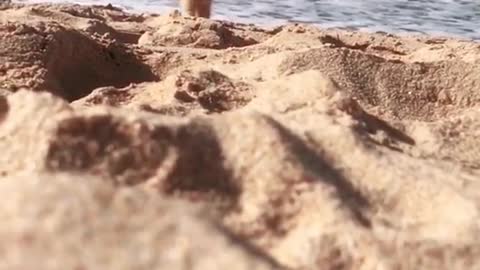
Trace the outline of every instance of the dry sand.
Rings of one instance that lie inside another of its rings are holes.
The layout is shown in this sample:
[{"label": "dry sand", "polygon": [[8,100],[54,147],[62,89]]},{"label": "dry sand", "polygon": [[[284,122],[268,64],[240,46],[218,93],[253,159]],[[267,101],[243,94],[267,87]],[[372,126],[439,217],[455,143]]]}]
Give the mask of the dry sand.
[{"label": "dry sand", "polygon": [[305,25],[286,25],[272,29],[197,18],[182,17],[177,13],[162,15],[132,15],[110,6],[0,4],[0,175],[0,194],[5,200],[0,206],[0,269],[117,269],[248,269],[441,270],[480,269],[479,219],[480,193],[480,43],[425,36],[402,36],[320,29]]}]

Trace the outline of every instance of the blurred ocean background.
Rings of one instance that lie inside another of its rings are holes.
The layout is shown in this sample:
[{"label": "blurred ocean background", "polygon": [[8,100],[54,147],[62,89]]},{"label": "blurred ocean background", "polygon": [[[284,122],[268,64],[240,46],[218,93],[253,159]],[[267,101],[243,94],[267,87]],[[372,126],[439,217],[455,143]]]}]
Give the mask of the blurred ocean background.
[{"label": "blurred ocean background", "polygon": [[[334,27],[373,31],[381,31],[400,34],[405,33],[418,33],[460,37],[480,41],[480,0],[213,0],[213,14],[212,19],[230,20],[245,23],[254,23],[269,26],[290,22],[312,23],[325,27]],[[17,0],[17,2],[70,2],[82,4],[112,4],[134,12],[146,12],[165,13],[179,8],[178,0],[41,0]]]}]

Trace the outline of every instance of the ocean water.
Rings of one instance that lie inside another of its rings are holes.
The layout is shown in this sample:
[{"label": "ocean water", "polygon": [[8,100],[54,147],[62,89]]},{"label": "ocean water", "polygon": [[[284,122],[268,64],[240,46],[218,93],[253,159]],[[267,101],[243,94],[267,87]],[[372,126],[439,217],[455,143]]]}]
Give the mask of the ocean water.
[{"label": "ocean water", "polygon": [[[213,0],[213,19],[230,20],[245,23],[254,23],[268,26],[291,22],[310,23],[325,27],[335,27],[371,31],[381,31],[399,34],[410,33],[460,37],[480,41],[480,0],[248,0]],[[165,13],[179,8],[178,0],[40,0],[19,0],[16,2],[70,2],[82,4],[111,4],[122,7],[133,12],[146,12]]]}]

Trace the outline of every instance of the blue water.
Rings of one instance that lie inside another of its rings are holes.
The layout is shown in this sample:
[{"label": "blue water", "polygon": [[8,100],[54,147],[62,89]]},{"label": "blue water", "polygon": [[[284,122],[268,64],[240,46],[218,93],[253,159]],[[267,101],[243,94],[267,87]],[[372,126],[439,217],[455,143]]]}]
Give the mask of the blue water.
[{"label": "blue water", "polygon": [[[471,39],[480,40],[480,0],[247,0],[214,0],[212,19],[226,19],[246,23],[253,23],[265,25],[275,25],[287,22],[298,22],[311,23],[326,27],[338,27],[372,31],[382,31],[394,33],[419,33],[461,37]],[[111,3],[134,12],[147,12],[166,13],[179,8],[177,0],[76,0],[71,2],[86,4],[106,4]],[[66,2],[66,0],[18,0],[22,2]]]}]

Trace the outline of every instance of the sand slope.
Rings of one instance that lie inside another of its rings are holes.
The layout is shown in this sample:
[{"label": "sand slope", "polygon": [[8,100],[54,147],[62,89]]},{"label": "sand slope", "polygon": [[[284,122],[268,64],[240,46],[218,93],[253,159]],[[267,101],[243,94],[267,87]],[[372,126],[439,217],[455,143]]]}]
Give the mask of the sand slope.
[{"label": "sand slope", "polygon": [[0,158],[0,193],[7,201],[0,205],[0,225],[2,269],[94,269],[376,269],[389,270],[424,269],[478,269],[480,265],[479,225],[480,175],[480,43],[436,37],[401,37],[383,33],[365,33],[313,28],[306,25],[287,25],[272,29],[217,21],[181,17],[178,13],[160,16],[127,14],[113,7],[89,7],[70,5],[4,5],[0,7],[0,145],[3,152]]}]

